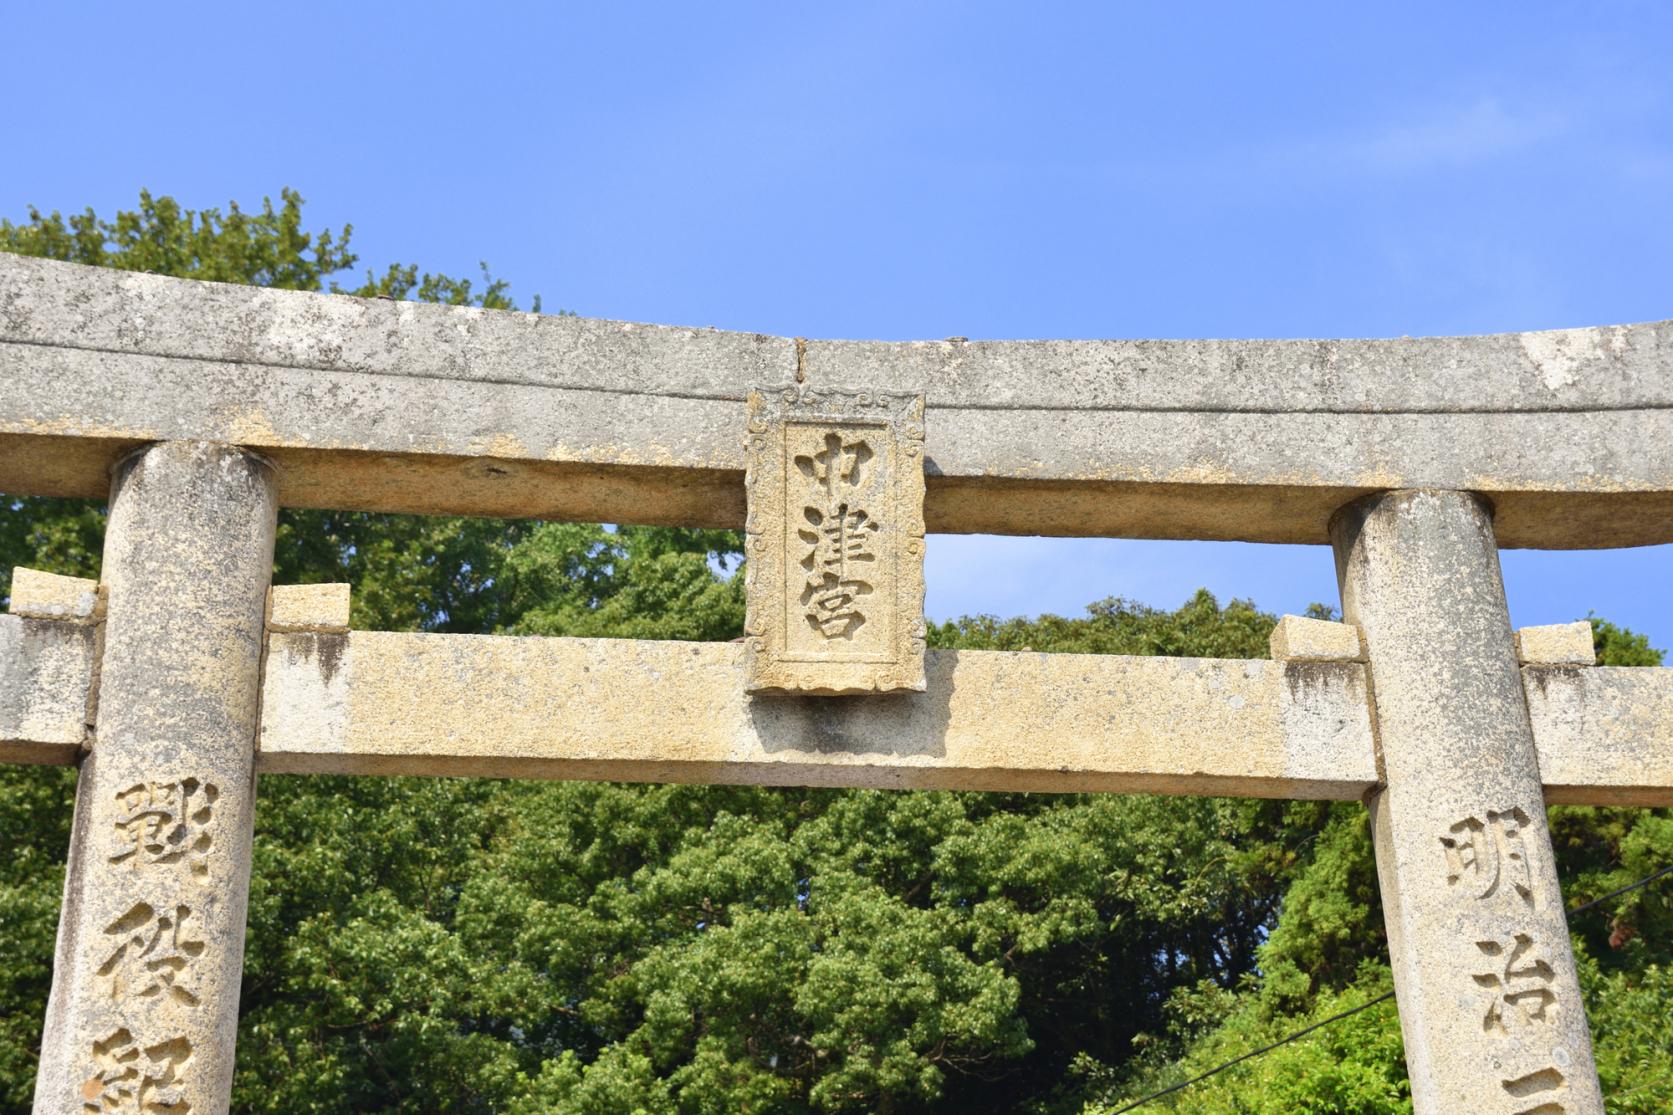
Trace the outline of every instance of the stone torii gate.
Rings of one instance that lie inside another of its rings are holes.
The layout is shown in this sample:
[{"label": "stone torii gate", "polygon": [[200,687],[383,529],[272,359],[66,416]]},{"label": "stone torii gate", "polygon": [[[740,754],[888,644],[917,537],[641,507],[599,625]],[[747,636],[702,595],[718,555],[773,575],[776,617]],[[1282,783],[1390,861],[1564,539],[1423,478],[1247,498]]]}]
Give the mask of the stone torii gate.
[{"label": "stone torii gate", "polygon": [[[81,765],[72,842],[35,1112],[225,1112],[230,1092],[257,772],[412,774],[1363,799],[1369,807],[1416,1111],[1594,1114],[1603,1110],[1546,824],[1545,803],[1673,805],[1673,670],[1595,668],[1586,624],[1511,631],[1500,577],[1498,547],[1584,548],[1673,542],[1673,323],[1469,338],[1338,342],[821,342],[216,285],[0,255],[0,492],[111,499],[102,584],[19,571],[0,631],[0,760]],[[737,527],[748,529],[750,639],[734,644],[349,632],[347,586],[269,587],[278,506]],[[1345,623],[1284,618],[1269,662],[923,650],[921,555],[929,531],[1330,543],[1336,551]]]}]

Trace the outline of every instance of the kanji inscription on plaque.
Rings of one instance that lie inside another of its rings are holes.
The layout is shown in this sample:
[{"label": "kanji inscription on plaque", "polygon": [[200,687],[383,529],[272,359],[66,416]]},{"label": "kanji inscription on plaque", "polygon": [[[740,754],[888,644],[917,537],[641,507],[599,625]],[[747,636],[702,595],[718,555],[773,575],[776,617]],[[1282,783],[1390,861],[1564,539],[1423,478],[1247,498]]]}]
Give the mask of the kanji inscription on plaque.
[{"label": "kanji inscription on plaque", "polygon": [[795,386],[748,393],[747,623],[751,690],[832,694],[924,690],[923,551],[923,398],[920,394]]}]

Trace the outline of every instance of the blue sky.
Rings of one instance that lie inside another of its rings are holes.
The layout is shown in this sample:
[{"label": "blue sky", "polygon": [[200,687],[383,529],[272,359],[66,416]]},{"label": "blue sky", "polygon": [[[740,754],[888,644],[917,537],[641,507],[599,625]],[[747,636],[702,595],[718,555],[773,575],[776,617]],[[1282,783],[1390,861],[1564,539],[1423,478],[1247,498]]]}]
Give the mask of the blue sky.
[{"label": "blue sky", "polygon": [[[365,266],[400,260],[462,274],[484,259],[522,295],[587,315],[828,338],[1390,336],[1545,328],[1673,318],[1673,5],[1651,2],[1425,4],[897,3],[841,4],[9,5],[0,89],[10,107],[0,213],[130,205],[141,186],[204,207],[299,188],[316,225],[350,223]],[[1315,547],[936,537],[929,547],[930,614],[1065,612],[1110,594],[1173,607],[1199,585],[1282,611],[1337,598],[1327,551]],[[1673,648],[1670,549],[1507,556],[1504,565],[1516,623],[1561,622],[1595,609]]]}]

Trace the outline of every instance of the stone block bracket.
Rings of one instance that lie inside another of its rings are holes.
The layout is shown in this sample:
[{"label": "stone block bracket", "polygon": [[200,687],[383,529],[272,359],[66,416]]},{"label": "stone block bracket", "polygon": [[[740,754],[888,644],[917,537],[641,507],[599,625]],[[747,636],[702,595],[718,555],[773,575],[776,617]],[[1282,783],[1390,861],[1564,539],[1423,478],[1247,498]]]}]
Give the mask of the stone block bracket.
[{"label": "stone block bracket", "polygon": [[267,627],[271,632],[346,632],[349,628],[351,585],[344,583],[273,586],[269,592]]}]

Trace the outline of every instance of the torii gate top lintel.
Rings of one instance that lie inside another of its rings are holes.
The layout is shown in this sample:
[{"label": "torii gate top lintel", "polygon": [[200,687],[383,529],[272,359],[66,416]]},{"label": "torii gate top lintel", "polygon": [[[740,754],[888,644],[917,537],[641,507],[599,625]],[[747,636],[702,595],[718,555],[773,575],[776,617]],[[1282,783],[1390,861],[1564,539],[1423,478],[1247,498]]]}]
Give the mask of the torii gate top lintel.
[{"label": "torii gate top lintel", "polygon": [[1673,443],[1659,433],[1673,399],[1673,322],[1472,337],[1323,341],[823,341],[241,287],[0,255],[0,492],[103,497],[110,463],[133,446],[176,437],[247,445],[280,464],[279,499],[286,506],[740,527],[744,518],[738,408],[752,385],[865,386],[926,396],[925,519],[930,532],[1073,535],[1327,543],[1329,517],[1350,499],[1378,490],[1427,487],[1475,491],[1492,499],[1500,547],[1589,548],[1673,542]]}]

